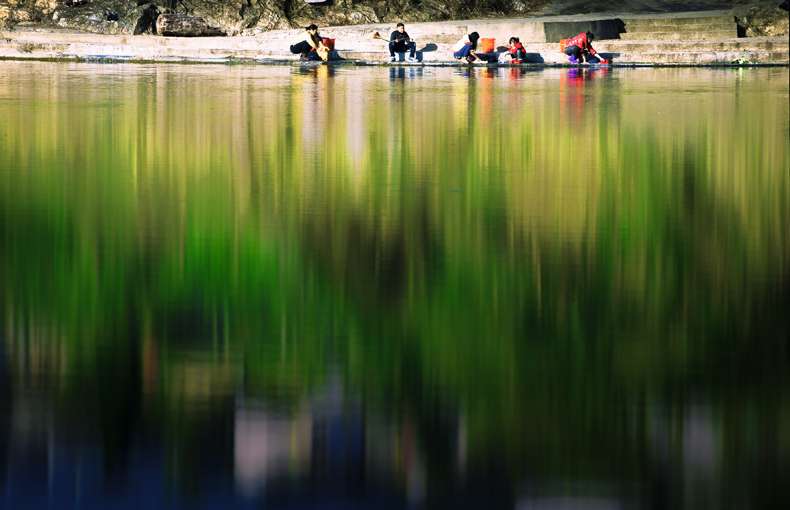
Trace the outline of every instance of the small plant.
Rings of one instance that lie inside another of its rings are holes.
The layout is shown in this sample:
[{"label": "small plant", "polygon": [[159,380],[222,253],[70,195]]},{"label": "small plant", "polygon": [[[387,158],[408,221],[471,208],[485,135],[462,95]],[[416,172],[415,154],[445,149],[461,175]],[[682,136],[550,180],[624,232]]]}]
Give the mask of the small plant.
[{"label": "small plant", "polygon": [[740,65],[749,63],[748,59],[744,56],[742,56],[738,58],[731,61],[730,64],[735,64]]}]

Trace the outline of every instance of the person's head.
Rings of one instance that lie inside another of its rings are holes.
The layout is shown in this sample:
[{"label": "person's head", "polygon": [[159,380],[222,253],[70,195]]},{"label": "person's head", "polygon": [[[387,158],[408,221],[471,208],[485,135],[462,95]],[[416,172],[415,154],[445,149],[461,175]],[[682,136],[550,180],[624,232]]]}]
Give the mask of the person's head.
[{"label": "person's head", "polygon": [[479,34],[477,32],[473,32],[469,34],[469,39],[473,44],[477,42],[479,38]]},{"label": "person's head", "polygon": [[404,32],[405,28],[403,23],[398,23],[396,26],[396,30],[400,32]]},{"label": "person's head", "polygon": [[509,41],[509,44],[512,46],[518,43],[519,42],[519,38],[517,37],[511,37]]},{"label": "person's head", "polygon": [[307,31],[315,33],[318,29],[317,25],[313,24],[312,24],[307,27],[306,28]]},{"label": "person's head", "polygon": [[594,34],[588,31],[586,34],[587,41],[590,42],[594,40],[595,38]]}]

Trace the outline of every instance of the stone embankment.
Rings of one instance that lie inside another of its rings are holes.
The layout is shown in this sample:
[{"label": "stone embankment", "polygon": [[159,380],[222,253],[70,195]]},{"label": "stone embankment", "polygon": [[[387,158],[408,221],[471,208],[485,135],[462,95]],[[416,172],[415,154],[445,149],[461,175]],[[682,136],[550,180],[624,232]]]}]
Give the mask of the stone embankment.
[{"label": "stone embankment", "polygon": [[[787,36],[771,37],[743,37],[733,15],[726,10],[667,14],[639,14],[556,16],[537,18],[497,19],[409,24],[406,28],[417,44],[419,64],[407,63],[399,54],[399,65],[429,65],[456,64],[451,51],[452,45],[466,33],[477,31],[483,38],[495,38],[495,54],[500,62],[507,62],[503,51],[510,36],[518,36],[528,52],[527,64],[567,64],[567,58],[560,50],[560,40],[588,30],[596,34],[595,48],[614,64],[641,65],[708,65],[737,63],[790,65],[790,42]],[[286,62],[297,59],[288,50],[290,42],[298,34],[299,30],[273,30],[254,36],[214,37],[165,37],[149,35],[100,35],[49,29],[26,29],[19,27],[13,31],[0,31],[0,59],[79,59],[97,60],[221,62],[244,61],[269,63]],[[321,36],[334,39],[335,50],[332,54],[333,60],[390,64],[387,42],[372,38],[375,31],[387,38],[394,26],[381,24],[321,28]]]}]

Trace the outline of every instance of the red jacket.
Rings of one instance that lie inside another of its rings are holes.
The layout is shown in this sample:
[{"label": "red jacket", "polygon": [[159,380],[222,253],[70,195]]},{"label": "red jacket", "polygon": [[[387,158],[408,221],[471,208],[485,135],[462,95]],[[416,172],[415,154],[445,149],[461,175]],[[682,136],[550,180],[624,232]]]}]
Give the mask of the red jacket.
[{"label": "red jacket", "polygon": [[591,55],[595,55],[597,53],[595,49],[591,46],[587,39],[586,33],[582,33],[571,39],[567,42],[567,46],[578,46],[582,51],[586,50],[590,52]]},{"label": "red jacket", "polygon": [[511,47],[506,51],[514,55],[518,50],[520,50],[526,54],[526,52],[523,46],[520,42],[519,42],[514,45],[516,46]]}]

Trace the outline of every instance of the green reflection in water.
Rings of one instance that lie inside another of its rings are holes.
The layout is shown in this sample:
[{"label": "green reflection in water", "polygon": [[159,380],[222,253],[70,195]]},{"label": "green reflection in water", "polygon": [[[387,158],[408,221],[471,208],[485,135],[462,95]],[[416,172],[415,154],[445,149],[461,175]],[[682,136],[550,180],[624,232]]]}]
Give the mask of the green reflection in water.
[{"label": "green reflection in water", "polygon": [[[689,400],[688,385],[699,385],[710,401],[725,449],[723,480],[743,476],[739,464],[766,461],[738,442],[738,423],[755,420],[770,439],[788,428],[785,350],[790,204],[787,70],[630,69],[567,71],[325,68],[74,65],[6,62],[0,80],[1,290],[12,372],[42,376],[75,406],[83,384],[110,382],[96,392],[107,416],[126,403],[115,398],[119,387],[141,387],[141,405],[155,414],[177,443],[189,444],[197,410],[206,402],[231,399],[243,374],[245,393],[271,400],[292,411],[337,368],[350,390],[414,418],[425,442],[442,435],[442,408],[464,416],[469,458],[484,461],[499,451],[516,474],[537,457],[544,476],[642,477],[648,471],[655,408],[679,409],[681,428]],[[733,374],[747,381],[746,400],[763,402],[750,407],[728,400]],[[450,446],[426,446],[432,473],[443,470]],[[787,437],[771,442],[782,453],[761,464],[767,469],[789,462]],[[110,418],[103,430],[121,427]]]}]

